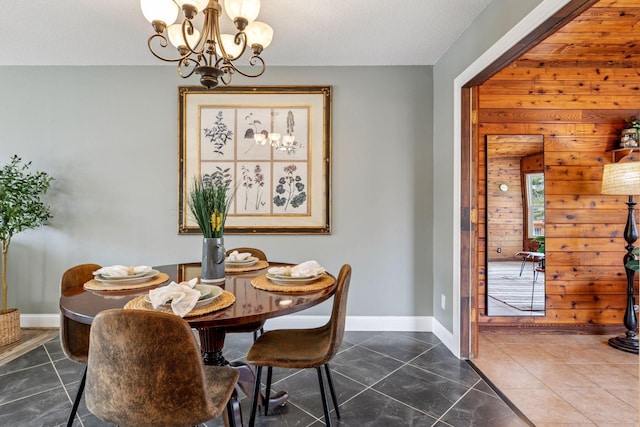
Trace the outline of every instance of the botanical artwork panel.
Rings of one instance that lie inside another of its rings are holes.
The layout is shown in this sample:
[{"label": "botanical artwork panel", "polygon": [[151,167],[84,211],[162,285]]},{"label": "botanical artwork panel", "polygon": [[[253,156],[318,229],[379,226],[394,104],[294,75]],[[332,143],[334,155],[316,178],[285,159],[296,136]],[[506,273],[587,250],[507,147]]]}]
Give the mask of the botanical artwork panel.
[{"label": "botanical artwork panel", "polygon": [[285,160],[290,161],[306,159],[309,153],[308,146],[308,134],[309,126],[308,119],[309,109],[305,108],[288,108],[286,109],[274,109],[273,114],[273,124],[274,132],[284,135],[293,135],[295,138],[292,148],[285,151],[276,151],[274,154],[274,160]]},{"label": "botanical artwork panel", "polygon": [[254,138],[255,134],[260,133],[266,135],[271,132],[271,108],[257,108],[238,109],[238,148],[236,160],[270,160],[271,156],[271,148],[268,144],[262,145],[256,144]]},{"label": "botanical artwork panel", "polygon": [[235,200],[236,212],[239,215],[267,215],[271,214],[272,198],[269,183],[272,182],[271,177],[271,164],[268,162],[238,162],[237,167],[239,168],[238,183]]},{"label": "botanical artwork panel", "polygon": [[273,213],[293,215],[304,215],[308,213],[308,185],[307,162],[278,162],[273,164],[274,168],[273,193],[274,191],[273,204]]},{"label": "botanical artwork panel", "polygon": [[236,135],[234,131],[235,117],[235,110],[224,108],[213,108],[205,106],[201,108],[200,120],[201,138],[201,157],[202,161],[213,160],[232,160],[234,156],[235,142]]},{"label": "botanical artwork panel", "polygon": [[[199,230],[188,209],[188,193],[195,177],[202,176],[204,181],[222,179],[235,194],[225,226],[225,233],[307,233],[330,234],[330,137],[331,87],[290,87],[247,88],[238,87],[209,90],[197,87],[180,87],[180,153],[179,234],[199,233]],[[268,137],[266,144],[257,144],[255,137],[258,133],[272,137],[276,134],[289,137],[287,149],[271,145]]]}]

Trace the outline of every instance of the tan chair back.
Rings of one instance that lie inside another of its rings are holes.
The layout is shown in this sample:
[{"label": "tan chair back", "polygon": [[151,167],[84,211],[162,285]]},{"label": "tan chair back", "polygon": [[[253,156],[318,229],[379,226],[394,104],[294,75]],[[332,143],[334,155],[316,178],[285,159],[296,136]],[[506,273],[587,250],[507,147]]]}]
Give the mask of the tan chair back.
[{"label": "tan chair back", "polygon": [[196,425],[218,416],[207,396],[206,383],[199,347],[188,323],[173,314],[149,311],[113,309],[101,312],[95,318],[92,324],[85,396],[88,409],[102,420],[122,426],[165,426]]},{"label": "tan chair back", "polygon": [[347,299],[351,276],[351,267],[348,263],[342,266],[337,279],[337,287],[334,296],[332,311],[330,319],[326,326],[329,328],[329,348],[326,357],[326,361],[331,360],[337,353],[343,341],[346,319],[347,303]]},{"label": "tan chair back", "polygon": [[[80,323],[61,314],[60,331],[60,340],[63,351],[68,358],[77,362],[86,364],[88,354],[90,325]],[[82,264],[70,268],[65,271],[61,279],[61,294],[71,292],[75,289],[82,290],[83,284],[93,278],[93,272],[101,268],[99,264]]]},{"label": "tan chair back", "polygon": [[233,248],[226,251],[227,256],[235,250],[239,252],[240,253],[246,252],[251,253],[252,256],[258,258],[259,260],[263,260],[267,261],[267,257],[265,253],[261,250],[256,248],[241,247],[239,248]]}]

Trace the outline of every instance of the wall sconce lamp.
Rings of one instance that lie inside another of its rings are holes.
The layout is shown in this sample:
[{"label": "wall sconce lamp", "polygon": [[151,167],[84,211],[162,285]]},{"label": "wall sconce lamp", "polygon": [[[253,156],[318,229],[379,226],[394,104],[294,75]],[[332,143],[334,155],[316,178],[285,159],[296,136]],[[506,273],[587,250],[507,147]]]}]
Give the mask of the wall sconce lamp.
[{"label": "wall sconce lamp", "polygon": [[624,325],[627,330],[625,335],[608,339],[610,346],[623,351],[638,354],[638,337],[636,333],[638,326],[638,319],[635,311],[634,282],[635,271],[626,265],[632,260],[638,260],[633,252],[634,248],[633,244],[638,238],[638,232],[635,221],[634,212],[635,203],[634,195],[640,195],[640,162],[624,162],[625,158],[618,163],[604,165],[601,193],[611,195],[628,195],[628,214],[624,234],[627,252],[623,259],[627,281],[627,300],[624,318]]}]

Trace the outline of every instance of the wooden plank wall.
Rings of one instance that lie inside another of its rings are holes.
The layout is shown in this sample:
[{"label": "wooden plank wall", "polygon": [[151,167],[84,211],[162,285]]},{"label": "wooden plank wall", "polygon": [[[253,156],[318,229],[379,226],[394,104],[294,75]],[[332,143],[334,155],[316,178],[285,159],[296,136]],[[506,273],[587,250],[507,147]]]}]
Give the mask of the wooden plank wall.
[{"label": "wooden plank wall", "polygon": [[[487,233],[488,237],[487,248],[489,261],[512,260],[515,253],[522,250],[523,232],[523,196],[521,188],[521,180],[520,157],[502,157],[490,160],[488,169],[487,184],[488,206],[487,213],[491,226]],[[498,188],[500,184],[505,184],[509,187],[507,191],[502,191]]]},{"label": "wooden plank wall", "polygon": [[625,118],[640,116],[640,68],[620,68],[582,67],[576,62],[563,64],[567,68],[550,67],[536,61],[515,62],[501,71],[478,88],[478,183],[486,182],[485,136],[491,134],[540,134],[544,136],[544,150],[546,206],[546,315],[542,317],[488,317],[484,308],[486,291],[484,282],[486,207],[482,186],[478,198],[478,314],[480,323],[501,325],[530,323],[544,325],[622,325],[626,299],[626,281],[622,264],[625,243],[622,237],[627,214],[626,197],[600,195],[603,164],[611,162],[611,154],[606,151],[615,148]]}]

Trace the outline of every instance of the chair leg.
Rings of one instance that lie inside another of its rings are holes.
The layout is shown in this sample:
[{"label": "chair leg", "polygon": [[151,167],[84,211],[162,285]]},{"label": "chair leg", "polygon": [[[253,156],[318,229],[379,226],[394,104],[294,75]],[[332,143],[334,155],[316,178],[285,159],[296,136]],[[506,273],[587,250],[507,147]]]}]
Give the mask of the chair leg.
[{"label": "chair leg", "polygon": [[[254,342],[256,341],[259,335],[258,334],[258,330],[257,330],[253,332],[253,338]],[[260,335],[264,334],[264,328],[261,328],[259,329]]]},{"label": "chair leg", "polygon": [[[232,402],[233,398],[228,401],[226,406],[229,425],[229,427],[236,427],[236,420],[234,408],[234,404]],[[236,403],[239,407],[239,403],[236,399]]]},{"label": "chair leg", "polygon": [[252,406],[249,423],[249,427],[253,427],[255,425],[255,421],[260,391],[260,385],[262,370],[262,366],[256,366],[255,382],[254,393],[252,402]]},{"label": "chair leg", "polygon": [[527,257],[525,256],[522,261],[519,275],[521,278],[524,268],[525,264],[527,260]]},{"label": "chair leg", "polygon": [[327,364],[329,363],[325,364],[325,369],[331,395],[335,411],[338,419],[341,419],[340,415],[338,403],[337,398],[335,391],[331,374],[329,364]]},{"label": "chair leg", "polygon": [[322,370],[320,366],[316,367],[318,378],[323,407],[325,418],[325,424],[327,427],[331,427],[332,425],[328,407],[328,404],[324,384],[322,373]]},{"label": "chair leg", "polygon": [[533,311],[534,293],[535,289],[535,278],[532,284],[531,302],[530,311]]},{"label": "chair leg", "polygon": [[67,427],[72,427],[74,419],[84,390],[86,379],[87,366],[85,364],[84,368],[82,378],[78,389],[76,395],[72,408],[67,421]]},{"label": "chair leg", "polygon": [[268,413],[269,403],[272,378],[272,372],[273,368],[269,365],[267,372],[267,380],[265,394],[264,411],[265,417]]}]

